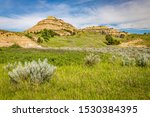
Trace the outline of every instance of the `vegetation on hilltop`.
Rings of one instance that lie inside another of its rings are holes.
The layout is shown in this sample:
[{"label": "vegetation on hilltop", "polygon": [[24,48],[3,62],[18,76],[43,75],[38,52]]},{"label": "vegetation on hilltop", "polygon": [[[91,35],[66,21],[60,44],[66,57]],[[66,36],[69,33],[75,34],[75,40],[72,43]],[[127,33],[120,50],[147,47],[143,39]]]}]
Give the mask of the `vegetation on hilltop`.
[{"label": "vegetation on hilltop", "polygon": [[44,29],[42,30],[41,31],[32,33],[33,32],[29,33],[25,33],[25,37],[26,36],[31,39],[39,43],[41,43],[49,41],[49,39],[57,35],[59,35],[52,30]]}]

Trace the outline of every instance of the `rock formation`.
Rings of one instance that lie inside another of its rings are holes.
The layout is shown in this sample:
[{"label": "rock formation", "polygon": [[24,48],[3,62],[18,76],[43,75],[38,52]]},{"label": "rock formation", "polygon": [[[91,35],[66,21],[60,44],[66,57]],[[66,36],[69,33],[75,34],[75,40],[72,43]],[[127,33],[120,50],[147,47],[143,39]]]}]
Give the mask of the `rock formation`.
[{"label": "rock formation", "polygon": [[29,29],[24,32],[38,32],[44,29],[48,29],[52,30],[56,33],[61,36],[65,36],[74,34],[76,32],[76,28],[70,24],[63,21],[63,20],[55,18],[56,17],[50,16],[48,18],[41,21],[36,24],[36,25]]},{"label": "rock formation", "polygon": [[116,29],[105,27],[107,26],[93,26],[91,27],[87,27],[83,29],[81,29],[81,31],[85,31],[94,32],[100,33],[105,35],[109,34],[107,35],[111,35],[117,37],[121,37],[122,38],[126,35],[128,34],[126,32],[122,32]]}]

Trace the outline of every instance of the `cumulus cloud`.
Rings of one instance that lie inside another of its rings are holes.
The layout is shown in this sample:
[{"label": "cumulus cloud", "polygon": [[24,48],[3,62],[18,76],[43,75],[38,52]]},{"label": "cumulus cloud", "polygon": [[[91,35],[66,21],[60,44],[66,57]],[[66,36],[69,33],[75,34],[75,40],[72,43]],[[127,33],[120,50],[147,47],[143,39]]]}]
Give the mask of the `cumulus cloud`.
[{"label": "cumulus cloud", "polygon": [[[96,25],[101,25],[103,24],[112,26],[119,29],[125,29],[129,28],[140,29],[150,29],[150,0],[129,0],[120,4],[105,5],[100,7],[83,7],[85,8],[72,7],[66,4],[49,4],[45,1],[41,0],[39,2],[40,4],[36,7],[42,8],[46,8],[47,10],[43,12],[42,11],[34,12],[29,14],[19,15],[13,15],[9,17],[4,17],[0,16],[0,28],[5,29],[11,29],[24,30],[31,27],[32,26],[42,19],[45,18],[50,15],[55,16],[64,20],[70,23],[79,28],[87,26]],[[81,3],[90,1],[92,0],[79,0]],[[124,1],[126,0],[121,0]]]}]

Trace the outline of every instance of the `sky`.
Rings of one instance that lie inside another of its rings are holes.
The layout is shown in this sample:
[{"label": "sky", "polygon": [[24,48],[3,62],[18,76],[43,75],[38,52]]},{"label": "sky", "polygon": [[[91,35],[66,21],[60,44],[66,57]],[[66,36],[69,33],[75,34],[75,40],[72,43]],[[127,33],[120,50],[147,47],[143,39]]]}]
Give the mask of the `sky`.
[{"label": "sky", "polygon": [[62,19],[66,22],[70,23],[76,27],[79,28],[83,28],[89,26],[97,26],[104,25],[121,30],[133,33],[139,33],[150,32],[150,0],[0,0],[0,29],[15,31],[23,31],[31,27],[37,23],[39,21],[48,17],[49,16],[54,16],[58,18]]}]

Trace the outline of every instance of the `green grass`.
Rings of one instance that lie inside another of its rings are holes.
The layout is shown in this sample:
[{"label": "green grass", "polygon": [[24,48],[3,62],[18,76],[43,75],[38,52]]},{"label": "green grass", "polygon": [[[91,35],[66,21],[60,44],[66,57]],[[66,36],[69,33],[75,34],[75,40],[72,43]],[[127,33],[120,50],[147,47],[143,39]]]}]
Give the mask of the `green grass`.
[{"label": "green grass", "polygon": [[53,64],[54,65],[59,66],[75,64],[81,64],[85,55],[85,53],[74,52],[70,52],[55,50],[57,51],[51,50],[45,50],[29,49],[17,48],[13,48],[9,47],[11,48],[1,48],[0,53],[0,63],[13,63],[17,61],[26,62],[24,61],[38,60],[40,58],[42,60],[46,58],[48,59],[49,63]]},{"label": "green grass", "polygon": [[[111,64],[110,60],[111,56],[110,54],[103,54],[99,53],[101,60],[102,61],[93,67],[88,67],[84,65],[84,57],[89,53],[81,52],[68,52],[62,51],[40,50],[29,49],[15,48],[1,48],[0,55],[0,99],[90,99],[88,100],[95,99],[136,99],[150,99],[150,67],[143,67],[129,66],[131,67],[125,66],[121,66],[119,58]],[[57,66],[57,69],[54,75],[50,81],[40,85],[36,85],[32,86],[28,84],[16,85],[11,83],[8,76],[6,71],[4,71],[3,66],[9,62],[22,61],[22,62],[32,60],[36,60],[39,58],[43,59],[48,58],[49,63]]]},{"label": "green grass", "polygon": [[42,45],[46,47],[93,47],[97,48],[102,47],[106,45],[104,42],[105,42],[105,35],[101,35],[100,33],[84,32],[78,32],[78,34],[71,36],[56,36],[52,38],[49,38],[51,39],[47,42],[44,42]]},{"label": "green grass", "polygon": [[141,39],[144,41],[142,42],[137,43],[137,45],[147,45],[145,46],[150,47],[150,34],[131,34],[127,36],[126,35],[125,41],[135,40],[137,39]]}]

